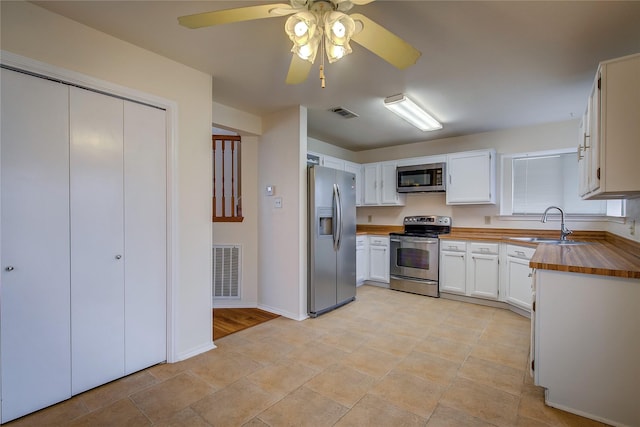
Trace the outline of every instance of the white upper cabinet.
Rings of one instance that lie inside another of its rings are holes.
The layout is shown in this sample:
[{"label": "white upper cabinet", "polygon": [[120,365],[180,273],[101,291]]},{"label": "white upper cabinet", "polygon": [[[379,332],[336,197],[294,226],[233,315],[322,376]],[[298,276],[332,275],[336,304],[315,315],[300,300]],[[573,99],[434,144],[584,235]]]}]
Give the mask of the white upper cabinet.
[{"label": "white upper cabinet", "polygon": [[496,196],[496,153],[494,149],[455,153],[447,155],[447,172],[446,203],[450,205],[459,204],[495,204]]},{"label": "white upper cabinet", "polygon": [[396,175],[397,161],[390,161],[388,162],[371,163],[363,165],[364,178],[363,183],[364,194],[363,205],[405,205],[405,195],[397,193],[396,188]]},{"label": "white upper cabinet", "polygon": [[329,156],[324,155],[323,158],[323,166],[335,169],[341,170],[345,170],[345,161],[341,159],[336,158]]},{"label": "white upper cabinet", "polygon": [[586,199],[616,199],[640,196],[640,169],[637,164],[640,154],[640,95],[640,53],[630,56],[602,62],[599,66],[581,128],[579,153],[580,187],[581,196]]},{"label": "white upper cabinet", "polygon": [[356,206],[362,206],[362,198],[363,176],[362,169],[363,169],[362,165],[354,162],[344,161],[344,170],[352,173],[355,175],[356,195]]}]

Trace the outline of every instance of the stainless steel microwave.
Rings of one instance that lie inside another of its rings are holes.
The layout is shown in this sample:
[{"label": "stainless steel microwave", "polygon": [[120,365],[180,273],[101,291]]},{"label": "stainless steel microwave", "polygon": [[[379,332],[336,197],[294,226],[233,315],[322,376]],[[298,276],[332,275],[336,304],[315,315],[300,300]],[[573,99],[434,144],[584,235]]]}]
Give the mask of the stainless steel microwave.
[{"label": "stainless steel microwave", "polygon": [[401,193],[420,192],[445,192],[445,171],[446,165],[443,161],[442,163],[437,163],[399,167],[396,169],[397,177],[397,192]]}]

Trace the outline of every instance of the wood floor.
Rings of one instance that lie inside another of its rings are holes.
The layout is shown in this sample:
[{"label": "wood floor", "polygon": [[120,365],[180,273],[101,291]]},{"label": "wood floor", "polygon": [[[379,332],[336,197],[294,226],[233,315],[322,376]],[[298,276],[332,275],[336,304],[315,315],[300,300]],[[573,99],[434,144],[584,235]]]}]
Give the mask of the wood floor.
[{"label": "wood floor", "polygon": [[213,309],[213,339],[215,340],[231,334],[248,328],[275,318],[279,317],[279,315],[255,308],[222,308],[218,309]]}]

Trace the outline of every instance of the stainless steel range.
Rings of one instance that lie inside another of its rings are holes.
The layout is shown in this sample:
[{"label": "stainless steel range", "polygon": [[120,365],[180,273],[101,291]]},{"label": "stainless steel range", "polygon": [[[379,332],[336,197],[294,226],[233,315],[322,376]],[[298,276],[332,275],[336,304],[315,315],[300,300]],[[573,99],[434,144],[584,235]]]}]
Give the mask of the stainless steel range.
[{"label": "stainless steel range", "polygon": [[439,251],[438,235],[450,233],[451,227],[451,218],[444,216],[410,216],[404,218],[404,233],[390,233],[390,288],[394,290],[409,292],[434,297],[439,297],[438,277]]}]

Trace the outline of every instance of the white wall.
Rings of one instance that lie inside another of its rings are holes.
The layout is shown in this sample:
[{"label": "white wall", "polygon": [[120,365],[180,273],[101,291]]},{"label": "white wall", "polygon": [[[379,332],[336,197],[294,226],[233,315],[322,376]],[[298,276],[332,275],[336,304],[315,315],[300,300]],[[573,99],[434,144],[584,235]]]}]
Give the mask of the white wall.
[{"label": "white wall", "polygon": [[178,358],[187,357],[212,347],[210,298],[211,292],[211,193],[212,179],[211,146],[212,84],[210,76],[45,10],[26,2],[2,2],[1,4],[1,49],[16,54],[175,102],[178,110],[178,121],[176,125],[178,213],[177,224],[178,229],[177,256],[173,268],[177,269],[177,282],[173,284],[176,298],[174,309],[176,338],[175,352]]},{"label": "white wall", "polygon": [[[306,129],[307,111],[302,107],[295,107],[263,117],[263,132],[259,145],[259,168],[258,191],[259,215],[258,237],[259,253],[259,279],[258,298],[260,307],[293,319],[303,319],[306,315],[306,161],[307,142]],[[267,196],[264,189],[268,185],[275,186],[275,196]],[[282,208],[276,208],[274,204],[277,197],[282,198]]]}]

